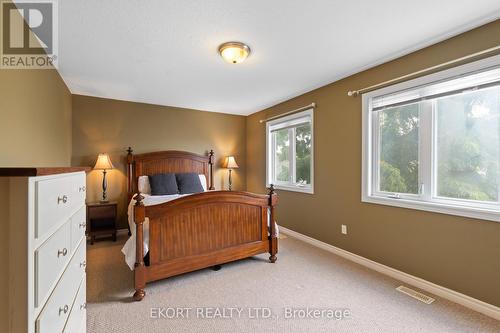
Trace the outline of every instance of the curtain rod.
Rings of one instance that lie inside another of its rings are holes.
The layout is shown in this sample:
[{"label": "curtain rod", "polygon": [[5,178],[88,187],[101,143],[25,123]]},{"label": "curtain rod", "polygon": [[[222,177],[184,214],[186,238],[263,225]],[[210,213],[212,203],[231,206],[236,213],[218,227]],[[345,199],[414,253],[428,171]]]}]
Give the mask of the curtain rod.
[{"label": "curtain rod", "polygon": [[500,50],[500,45],[465,56],[446,62],[433,66],[411,73],[389,80],[367,87],[357,90],[352,90],[348,91],[347,95],[351,97],[355,97],[362,93],[366,92],[371,91],[377,88],[415,76],[434,70],[457,63],[489,53]]},{"label": "curtain rod", "polygon": [[314,108],[316,107],[316,103],[312,102],[314,103],[309,104],[309,105],[292,110],[281,114],[264,119],[259,120],[259,123],[261,123],[269,121],[275,119],[280,118],[286,115],[299,112],[307,109]]}]

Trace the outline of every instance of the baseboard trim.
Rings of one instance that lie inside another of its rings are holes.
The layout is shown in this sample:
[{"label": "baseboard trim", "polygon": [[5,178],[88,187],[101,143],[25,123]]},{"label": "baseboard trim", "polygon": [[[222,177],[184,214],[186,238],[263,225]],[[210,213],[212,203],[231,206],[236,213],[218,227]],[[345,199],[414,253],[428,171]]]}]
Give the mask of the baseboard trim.
[{"label": "baseboard trim", "polygon": [[337,255],[356,263],[416,287],[453,302],[457,303],[468,308],[500,321],[500,308],[491,304],[479,300],[461,293],[433,283],[371,260],[342,249],[302,234],[284,227],[280,225],[280,232]]}]

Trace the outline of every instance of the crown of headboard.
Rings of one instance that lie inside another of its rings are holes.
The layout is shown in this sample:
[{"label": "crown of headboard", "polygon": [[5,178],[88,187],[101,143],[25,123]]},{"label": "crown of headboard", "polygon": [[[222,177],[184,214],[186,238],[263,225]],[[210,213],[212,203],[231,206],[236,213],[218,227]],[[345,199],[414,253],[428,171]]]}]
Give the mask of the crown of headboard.
[{"label": "crown of headboard", "polygon": [[208,182],[208,186],[209,190],[214,190],[213,175],[214,154],[213,149],[205,156],[189,152],[179,151],[167,151],[153,152],[134,155],[131,146],[127,151],[127,174],[128,184],[127,182],[129,200],[138,190],[138,177],[163,173],[185,173],[192,172],[200,174],[204,174]]}]

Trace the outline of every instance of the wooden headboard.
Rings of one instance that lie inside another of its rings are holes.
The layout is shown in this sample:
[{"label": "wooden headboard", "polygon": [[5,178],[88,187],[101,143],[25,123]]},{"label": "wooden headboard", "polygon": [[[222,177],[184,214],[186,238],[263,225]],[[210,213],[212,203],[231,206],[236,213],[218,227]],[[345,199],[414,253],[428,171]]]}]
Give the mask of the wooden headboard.
[{"label": "wooden headboard", "polygon": [[156,152],[134,155],[130,146],[127,151],[127,174],[128,182],[127,184],[129,201],[134,194],[138,192],[138,177],[163,173],[185,173],[192,172],[200,174],[204,174],[208,182],[208,190],[214,190],[213,174],[214,154],[212,149],[207,156],[205,156],[193,153],[181,151],[166,151]]}]

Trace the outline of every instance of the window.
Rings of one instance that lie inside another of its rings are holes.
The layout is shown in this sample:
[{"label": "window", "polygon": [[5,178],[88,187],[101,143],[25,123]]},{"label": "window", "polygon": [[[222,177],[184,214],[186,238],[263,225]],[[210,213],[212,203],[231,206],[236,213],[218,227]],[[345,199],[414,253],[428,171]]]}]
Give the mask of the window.
[{"label": "window", "polygon": [[300,192],[313,193],[313,111],[310,109],[305,111],[271,121],[267,122],[267,185],[274,184],[276,188],[286,190],[296,191]]},{"label": "window", "polygon": [[371,92],[363,95],[363,188],[362,201],[491,220],[500,221],[500,56],[483,60]]}]

